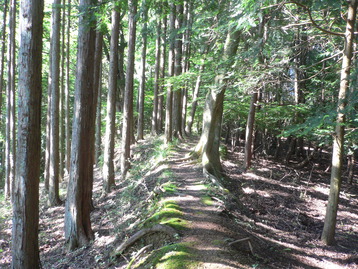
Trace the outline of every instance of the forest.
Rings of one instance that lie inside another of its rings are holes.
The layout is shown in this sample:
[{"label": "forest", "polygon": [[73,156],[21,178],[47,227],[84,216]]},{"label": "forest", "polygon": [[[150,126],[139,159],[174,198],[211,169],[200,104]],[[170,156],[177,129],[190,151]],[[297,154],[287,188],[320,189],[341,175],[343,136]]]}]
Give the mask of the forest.
[{"label": "forest", "polygon": [[357,18],[358,0],[286,0],[18,0],[0,0],[0,267],[17,269],[56,268],[169,268],[358,268],[358,27]]}]

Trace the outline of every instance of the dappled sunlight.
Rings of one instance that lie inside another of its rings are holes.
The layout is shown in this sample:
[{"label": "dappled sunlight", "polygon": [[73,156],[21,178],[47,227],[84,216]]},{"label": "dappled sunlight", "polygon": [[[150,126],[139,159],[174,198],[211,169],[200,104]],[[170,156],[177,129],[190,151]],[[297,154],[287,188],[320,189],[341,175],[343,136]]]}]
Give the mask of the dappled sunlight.
[{"label": "dappled sunlight", "polygon": [[252,233],[271,246],[281,257],[286,256],[286,261],[281,263],[288,264],[288,260],[295,264],[299,264],[304,268],[349,268],[344,266],[345,263],[355,264],[355,251],[349,246],[358,244],[358,225],[358,205],[354,196],[356,186],[350,187],[343,181],[340,197],[340,202],[337,219],[336,237],[338,245],[334,247],[325,247],[320,239],[325,216],[329,190],[329,173],[325,172],[326,166],[319,163],[312,167],[305,169],[294,169],[269,159],[254,159],[253,168],[243,174],[234,166],[243,159],[243,153],[236,153],[235,157],[224,162],[229,175],[239,181],[242,186],[242,201],[248,207],[251,214],[247,220],[239,214],[235,215],[242,220],[242,225],[247,225]]}]

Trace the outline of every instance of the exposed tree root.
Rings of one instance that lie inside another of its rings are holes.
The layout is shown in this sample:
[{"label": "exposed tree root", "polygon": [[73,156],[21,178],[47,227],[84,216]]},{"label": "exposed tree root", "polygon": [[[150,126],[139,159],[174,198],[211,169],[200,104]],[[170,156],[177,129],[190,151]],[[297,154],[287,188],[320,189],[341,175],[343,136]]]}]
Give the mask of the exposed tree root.
[{"label": "exposed tree root", "polygon": [[120,245],[113,253],[112,256],[117,256],[122,254],[126,249],[132,245],[137,241],[147,235],[158,232],[164,233],[169,235],[173,237],[177,234],[177,231],[173,228],[169,226],[160,224],[157,224],[152,227],[143,229],[137,232],[127,240]]}]

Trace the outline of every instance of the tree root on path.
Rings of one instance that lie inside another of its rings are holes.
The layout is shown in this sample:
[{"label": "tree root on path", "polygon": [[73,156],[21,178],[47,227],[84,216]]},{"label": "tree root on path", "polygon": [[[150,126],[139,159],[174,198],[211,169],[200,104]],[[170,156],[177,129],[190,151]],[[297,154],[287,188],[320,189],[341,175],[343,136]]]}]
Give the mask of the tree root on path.
[{"label": "tree root on path", "polygon": [[118,256],[122,254],[126,249],[132,245],[137,241],[147,235],[158,232],[164,233],[170,236],[174,237],[177,233],[177,231],[173,228],[169,226],[160,224],[157,224],[152,227],[143,229],[135,233],[134,235],[129,238],[118,247],[116,249],[113,253],[112,256]]}]

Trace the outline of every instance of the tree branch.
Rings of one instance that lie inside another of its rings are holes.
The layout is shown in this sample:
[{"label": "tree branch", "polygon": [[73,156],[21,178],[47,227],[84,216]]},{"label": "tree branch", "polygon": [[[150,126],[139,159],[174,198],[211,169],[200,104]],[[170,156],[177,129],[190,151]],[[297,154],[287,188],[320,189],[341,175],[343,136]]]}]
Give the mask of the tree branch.
[{"label": "tree branch", "polygon": [[304,8],[307,12],[309,16],[310,20],[315,27],[321,31],[327,34],[338,36],[343,36],[346,34],[339,32],[335,32],[327,30],[318,25],[315,21],[312,16],[311,11],[307,6],[297,2],[293,1],[290,1],[283,4],[295,4],[300,7]]}]

